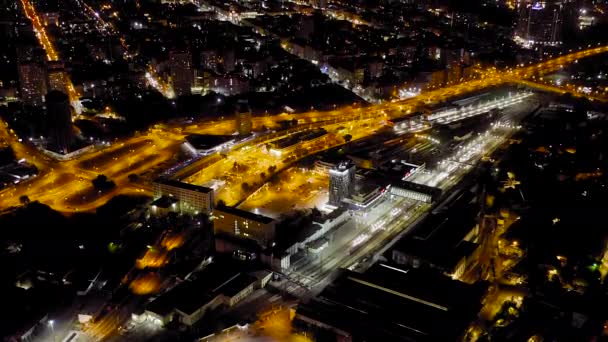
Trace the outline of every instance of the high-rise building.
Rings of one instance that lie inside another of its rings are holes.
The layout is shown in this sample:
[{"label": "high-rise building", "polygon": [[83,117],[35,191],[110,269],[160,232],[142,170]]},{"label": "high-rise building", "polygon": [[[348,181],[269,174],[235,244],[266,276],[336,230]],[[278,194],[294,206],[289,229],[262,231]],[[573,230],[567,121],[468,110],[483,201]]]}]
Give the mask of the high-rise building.
[{"label": "high-rise building", "polygon": [[47,61],[47,79],[48,91],[52,91],[54,90],[66,93],[67,87],[66,74],[65,67],[63,63],[59,61]]},{"label": "high-rise building", "polygon": [[41,63],[31,62],[27,62],[18,64],[18,68],[20,87],[20,96],[23,103],[34,106],[40,106],[44,104],[44,97],[47,92],[47,86],[45,76],[45,71],[43,66]]},{"label": "high-rise building", "polygon": [[247,136],[251,134],[252,128],[252,115],[251,111],[247,105],[237,106],[236,118],[235,121],[236,126],[236,130],[240,136]]},{"label": "high-rise building", "polygon": [[309,16],[302,16],[300,19],[299,27],[297,32],[296,33],[296,37],[302,39],[306,40],[310,39],[315,30],[315,17],[311,15]]},{"label": "high-rise building", "polygon": [[73,135],[70,104],[68,96],[63,92],[52,90],[47,94],[45,99],[46,101],[48,129],[48,137],[54,147],[55,150],[61,153],[68,153],[73,139]]},{"label": "high-rise building", "polygon": [[190,52],[186,50],[172,50],[169,55],[169,65],[172,83],[176,96],[190,95],[193,81],[192,60],[192,56]]},{"label": "high-rise building", "polygon": [[227,49],[223,50],[222,57],[222,63],[224,70],[224,71],[229,73],[234,71],[235,69],[236,63],[235,50],[232,48],[225,48]]},{"label": "high-rise building", "polygon": [[329,204],[338,207],[341,205],[343,199],[349,198],[354,193],[355,187],[355,173],[356,169],[354,163],[345,160],[329,170]]},{"label": "high-rise building", "polygon": [[519,8],[519,18],[516,32],[517,38],[525,44],[530,46],[535,45],[556,45],[560,44],[562,40],[561,36],[564,12],[564,2],[555,0],[539,1],[526,0],[518,4]]}]

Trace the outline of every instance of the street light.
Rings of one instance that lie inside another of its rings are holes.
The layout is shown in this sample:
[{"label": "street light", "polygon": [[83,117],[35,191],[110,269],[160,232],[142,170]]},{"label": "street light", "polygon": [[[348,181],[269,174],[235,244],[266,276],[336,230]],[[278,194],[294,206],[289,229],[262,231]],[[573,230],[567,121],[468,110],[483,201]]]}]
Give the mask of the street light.
[{"label": "street light", "polygon": [[56,339],[54,327],[54,319],[53,321],[52,319],[48,321],[48,325],[49,325],[52,331],[53,339],[54,342]]}]

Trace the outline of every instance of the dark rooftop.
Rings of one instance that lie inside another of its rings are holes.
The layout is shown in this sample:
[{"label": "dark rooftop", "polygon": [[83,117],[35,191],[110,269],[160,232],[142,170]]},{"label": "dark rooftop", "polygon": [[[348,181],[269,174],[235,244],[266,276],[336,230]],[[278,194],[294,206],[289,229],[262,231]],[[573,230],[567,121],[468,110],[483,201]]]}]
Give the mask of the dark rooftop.
[{"label": "dark rooftop", "polygon": [[340,216],[345,212],[347,211],[347,209],[342,207],[335,210],[318,218],[316,218],[312,221],[314,222],[322,224],[329,221],[332,221]]},{"label": "dark rooftop", "polygon": [[205,150],[210,149],[234,139],[234,137],[229,135],[204,135],[194,134],[192,135],[187,135],[186,140],[195,148],[201,150]]},{"label": "dark rooftop", "polygon": [[202,193],[208,193],[213,192],[213,189],[205,187],[187,183],[182,182],[174,180],[166,179],[160,178],[162,179],[158,179],[154,182],[161,184],[172,186]]},{"label": "dark rooftop", "polygon": [[185,280],[174,288],[163,294],[149,304],[146,309],[162,316],[169,314],[174,308],[186,314],[190,314],[197,310],[217,296],[223,294],[227,296],[233,296],[239,292],[244,288],[256,280],[253,276],[242,273],[234,267],[228,267],[224,264],[216,263],[212,263],[201,271],[195,274],[192,280]]},{"label": "dark rooftop", "polygon": [[221,286],[221,293],[229,297],[233,297],[247,287],[256,281],[256,279],[254,276],[247,274],[240,273],[235,277],[233,278],[227,283]]},{"label": "dark rooftop", "polygon": [[441,194],[442,190],[438,188],[412,182],[403,180],[395,182],[395,185],[404,189],[412,190],[418,192],[426,194],[432,196],[436,200]]},{"label": "dark rooftop", "polygon": [[227,213],[264,224],[269,224],[274,221],[272,218],[257,214],[247,211],[243,210],[233,207],[223,206],[215,208],[215,210]]},{"label": "dark rooftop", "polygon": [[452,280],[444,276],[419,270],[403,270],[384,265],[377,265],[364,274],[346,271],[314,300],[297,308],[297,314],[316,320],[351,334],[354,340],[385,341],[455,341],[475,318],[481,304],[481,299],[488,287],[484,284],[470,285]]}]

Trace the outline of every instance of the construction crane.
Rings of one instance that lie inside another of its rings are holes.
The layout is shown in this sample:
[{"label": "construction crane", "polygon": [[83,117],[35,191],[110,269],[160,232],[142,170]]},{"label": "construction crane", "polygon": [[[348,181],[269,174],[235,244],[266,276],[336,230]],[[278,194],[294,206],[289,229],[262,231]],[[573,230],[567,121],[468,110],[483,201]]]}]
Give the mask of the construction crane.
[{"label": "construction crane", "polygon": [[507,180],[500,182],[503,184],[502,191],[506,191],[508,189],[518,190],[522,199],[522,201],[526,201],[525,200],[523,193],[519,187],[521,183],[520,181],[516,179],[515,174],[511,172],[507,172]]}]

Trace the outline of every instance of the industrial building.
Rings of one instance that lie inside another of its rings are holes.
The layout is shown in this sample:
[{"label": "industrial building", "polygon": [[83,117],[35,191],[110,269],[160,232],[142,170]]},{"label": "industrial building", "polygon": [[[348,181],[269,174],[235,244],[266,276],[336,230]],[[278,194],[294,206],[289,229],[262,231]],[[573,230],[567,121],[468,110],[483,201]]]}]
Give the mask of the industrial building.
[{"label": "industrial building", "polygon": [[346,270],[318,296],[307,303],[298,306],[294,323],[295,327],[308,332],[314,338],[342,341],[430,341],[455,341],[460,340],[471,322],[475,320],[480,309],[483,297],[487,291],[487,285],[480,283],[471,285],[456,281],[437,273],[412,269],[404,269],[385,264],[378,264],[363,274]]},{"label": "industrial building", "polygon": [[445,210],[440,210],[428,216],[412,233],[407,235],[392,247],[389,258],[395,263],[406,267],[434,269],[456,279],[460,278],[470,266],[476,263],[478,247],[476,241],[478,234],[476,218],[478,209],[470,200],[474,199],[474,194],[468,191],[464,191],[454,198],[449,205],[445,204]]},{"label": "industrial building", "polygon": [[170,322],[177,322],[184,325],[193,326],[206,314],[222,305],[233,307],[257,289],[265,287],[271,277],[271,272],[264,271],[252,273],[240,272],[234,267],[218,263],[212,263],[199,272],[194,274],[191,278],[185,280],[175,287],[147,304],[143,313],[132,317],[137,321],[142,322],[146,321],[162,327]]}]

